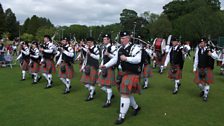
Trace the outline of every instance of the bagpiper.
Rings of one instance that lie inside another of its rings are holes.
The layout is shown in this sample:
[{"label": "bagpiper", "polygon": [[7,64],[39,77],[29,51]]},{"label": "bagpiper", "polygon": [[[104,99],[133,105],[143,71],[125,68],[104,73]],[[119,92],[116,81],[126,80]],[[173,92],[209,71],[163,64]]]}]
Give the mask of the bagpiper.
[{"label": "bagpiper", "polygon": [[201,90],[200,96],[203,98],[203,101],[207,101],[208,99],[208,95],[210,87],[210,83],[211,85],[213,82],[213,73],[212,73],[214,66],[214,59],[218,59],[218,56],[215,50],[212,49],[210,45],[209,47],[207,44],[207,40],[204,38],[202,38],[199,43],[198,47],[196,48],[195,57],[193,68],[193,72],[195,72],[195,77],[194,81],[198,86]]},{"label": "bagpiper", "polygon": [[94,39],[92,37],[88,37],[90,38],[87,38],[87,46],[83,45],[82,48],[83,51],[87,53],[86,54],[83,65],[81,69],[81,70],[83,73],[81,78],[81,82],[83,82],[85,86],[88,90],[89,91],[89,95],[87,96],[86,101],[90,101],[94,99],[95,90],[95,86],[98,76],[99,61],[100,57],[100,53],[99,49],[95,44]]},{"label": "bagpiper", "polygon": [[177,94],[181,85],[180,79],[181,81],[182,77],[182,71],[184,64],[184,55],[183,48],[180,44],[175,36],[172,36],[171,40],[172,44],[172,46],[169,51],[166,58],[164,66],[165,66],[165,69],[170,61],[170,68],[168,72],[168,76],[169,78],[174,80],[174,85],[173,94]]},{"label": "bagpiper", "polygon": [[40,69],[40,59],[41,59],[38,47],[38,42],[35,41],[33,42],[32,43],[30,51],[30,72],[33,76],[33,84],[37,84],[37,82],[39,82],[41,78],[38,74]]},{"label": "bagpiper", "polygon": [[49,35],[45,35],[44,38],[44,43],[42,47],[40,47],[40,50],[43,56],[41,60],[41,70],[42,74],[45,78],[47,81],[46,87],[45,87],[46,89],[51,88],[53,83],[52,78],[52,73],[55,73],[56,71],[55,64],[53,60],[56,50],[56,47],[51,40],[51,37]]},{"label": "bagpiper", "polygon": [[112,66],[117,63],[121,66],[122,72],[123,72],[122,77],[118,86],[119,91],[121,95],[120,104],[120,113],[118,118],[115,123],[116,124],[121,124],[125,121],[125,116],[127,113],[130,105],[134,110],[134,111],[133,115],[136,116],[140,110],[141,109],[139,105],[136,102],[134,98],[133,94],[137,93],[139,94],[141,93],[140,76],[142,68],[141,61],[142,51],[141,53],[141,48],[137,45],[130,42],[130,35],[128,32],[124,31],[125,32],[120,32],[121,42],[122,46],[118,51],[115,57],[108,62],[108,63],[104,65],[104,67],[109,68]]},{"label": "bagpiper", "polygon": [[110,106],[111,104],[111,98],[115,97],[114,96],[112,90],[112,86],[115,85],[115,66],[111,66],[110,68],[104,68],[103,66],[106,64],[114,57],[117,50],[117,49],[113,44],[112,46],[111,40],[111,36],[109,34],[105,34],[104,36],[103,34],[103,48],[101,54],[102,52],[102,59],[100,67],[101,70],[99,72],[99,77],[97,82],[100,84],[101,88],[107,95],[107,99],[104,105],[103,104],[103,108],[106,108]]},{"label": "bagpiper", "polygon": [[69,42],[66,38],[61,41],[62,47],[61,46],[58,50],[60,51],[60,56],[57,62],[57,66],[59,66],[60,64],[59,71],[59,75],[60,79],[65,85],[64,95],[65,94],[66,94],[70,93],[71,85],[71,79],[73,78],[74,74],[73,64],[74,62],[74,51],[72,47],[69,43]]},{"label": "bagpiper", "polygon": [[27,42],[21,42],[21,52],[19,56],[18,56],[16,60],[19,60],[20,58],[21,64],[20,64],[22,71],[22,77],[21,81],[24,81],[26,78],[25,79],[26,73],[27,72],[29,71],[29,67],[30,55],[29,57],[30,53],[30,50]]}]

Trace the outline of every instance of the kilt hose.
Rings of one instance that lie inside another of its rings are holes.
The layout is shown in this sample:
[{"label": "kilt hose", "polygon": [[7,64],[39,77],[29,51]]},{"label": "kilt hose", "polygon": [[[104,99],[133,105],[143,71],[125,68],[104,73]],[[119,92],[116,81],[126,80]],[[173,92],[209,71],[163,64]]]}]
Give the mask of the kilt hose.
[{"label": "kilt hose", "polygon": [[149,64],[144,64],[144,67],[142,72],[141,75],[142,78],[148,78],[152,76],[152,69],[151,69]]},{"label": "kilt hose", "polygon": [[85,72],[82,73],[82,74],[81,80],[79,80],[85,84],[90,84],[94,86],[96,83],[98,76],[98,74],[96,68],[92,66],[90,66],[90,74],[88,75],[87,76]]},{"label": "kilt hose", "polygon": [[60,64],[59,71],[59,77],[61,78],[65,78],[72,79],[74,76],[74,72],[73,65],[65,62],[63,62]]},{"label": "kilt hose", "polygon": [[[213,82],[213,73],[211,68],[200,68],[196,70],[195,75],[194,82],[197,84],[212,84]],[[204,77],[200,76],[200,73],[204,73]]]},{"label": "kilt hose", "polygon": [[21,69],[25,71],[29,71],[29,59],[23,59],[21,65]]},{"label": "kilt hose", "polygon": [[53,60],[49,59],[45,59],[45,63],[42,63],[41,66],[41,71],[42,73],[51,74],[56,72],[56,70],[55,65]]},{"label": "kilt hose", "polygon": [[182,71],[179,66],[180,65],[171,65],[171,66],[168,72],[168,78],[176,80],[180,80],[182,77]]},{"label": "kilt hose", "polygon": [[120,94],[126,95],[137,94],[141,94],[141,89],[140,80],[140,76],[135,74],[132,74],[124,73],[122,79],[121,83],[119,87]]},{"label": "kilt hose", "polygon": [[97,83],[101,85],[103,87],[104,86],[108,88],[111,88],[114,84],[115,86],[116,81],[115,83],[115,72],[113,68],[108,68],[107,71],[107,76],[105,77],[102,76],[102,72],[101,72],[97,81]]},{"label": "kilt hose", "polygon": [[32,62],[32,63],[30,67],[30,73],[39,73],[40,69],[40,65],[39,62]]}]

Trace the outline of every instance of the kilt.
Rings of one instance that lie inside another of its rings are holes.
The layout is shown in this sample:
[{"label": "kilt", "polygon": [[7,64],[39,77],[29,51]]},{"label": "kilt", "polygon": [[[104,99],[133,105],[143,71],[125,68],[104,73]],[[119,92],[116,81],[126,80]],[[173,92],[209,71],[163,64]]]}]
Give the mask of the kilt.
[{"label": "kilt", "polygon": [[34,65],[30,66],[30,73],[38,73],[40,69],[40,64],[37,62],[33,62],[33,64]]},{"label": "kilt", "polygon": [[121,94],[125,95],[138,94],[136,93],[140,94],[141,92],[140,77],[139,75],[131,74],[127,74],[125,73],[122,78],[122,81],[119,88]]},{"label": "kilt", "polygon": [[[195,71],[195,75],[194,82],[197,84],[212,84],[213,82],[213,73],[211,68],[199,68],[201,69],[197,69],[196,73]],[[204,78],[201,78],[199,75],[199,74],[201,71],[206,73]]]},{"label": "kilt", "polygon": [[90,75],[86,75],[84,71],[82,74],[82,76],[80,81],[84,83],[84,84],[88,84],[95,85],[98,77],[98,74],[96,68],[95,68],[92,66],[90,66]]},{"label": "kilt", "polygon": [[72,79],[74,76],[74,72],[73,65],[72,64],[68,65],[70,64],[63,62],[60,64],[59,73],[59,77],[61,78],[65,78]]},{"label": "kilt", "polygon": [[43,64],[41,64],[41,72],[44,73],[49,74],[57,72],[56,71],[55,65],[53,60],[47,59],[45,59],[46,65],[46,66]]},{"label": "kilt", "polygon": [[[156,58],[155,56],[156,64],[159,65],[163,65],[165,61],[166,57],[166,54],[163,54],[162,56],[161,52],[157,51],[156,52]],[[161,57],[158,57],[158,55],[161,55]]]},{"label": "kilt", "polygon": [[115,83],[115,73],[114,69],[110,68],[108,69],[107,70],[107,76],[105,77],[102,76],[102,72],[101,72],[97,81],[97,83],[101,84],[101,86],[105,86],[109,88],[111,88],[112,85],[115,85],[116,81]]},{"label": "kilt", "polygon": [[[168,72],[168,78],[178,80],[182,78],[182,71],[179,66],[180,65],[171,65],[171,66]],[[173,71],[172,67],[173,68],[177,71],[175,72],[171,72]]]},{"label": "kilt", "polygon": [[152,69],[151,69],[149,64],[145,64],[141,75],[142,78],[148,78],[152,76]]},{"label": "kilt", "polygon": [[28,71],[29,69],[29,60],[23,60],[21,64],[21,69],[25,71]]}]

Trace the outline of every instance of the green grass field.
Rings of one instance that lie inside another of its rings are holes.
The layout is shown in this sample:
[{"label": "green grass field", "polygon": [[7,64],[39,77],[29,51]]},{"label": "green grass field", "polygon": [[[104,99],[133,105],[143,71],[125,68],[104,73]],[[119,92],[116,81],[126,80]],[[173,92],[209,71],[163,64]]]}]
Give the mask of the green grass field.
[{"label": "green grass field", "polygon": [[[81,75],[76,66],[76,73],[75,77],[72,81],[72,89],[71,93],[67,95],[63,95],[64,86],[56,75],[54,75],[54,87],[50,89],[44,89],[46,81],[43,78],[38,85],[31,85],[32,81],[30,76],[28,76],[26,81],[21,82],[21,72],[19,66],[15,66],[13,69],[7,68],[0,68],[0,126],[49,126],[80,126],[78,125],[87,126],[113,126],[118,116],[119,105],[120,97],[115,87],[114,86],[115,99],[113,99],[111,108],[103,109],[102,106],[105,100],[105,94],[97,87],[97,93],[94,100],[90,102],[86,102],[84,101],[87,95],[87,91],[79,81]],[[192,60],[188,60],[185,64],[184,68],[182,84],[180,91],[177,95],[173,95],[171,92],[173,88],[173,82],[167,78],[167,70],[163,75],[159,75],[155,69],[153,75],[150,79],[150,88],[143,90],[143,94],[135,96],[137,103],[143,108],[137,117],[132,116],[132,109],[129,109],[129,111],[123,126],[199,126],[197,125],[206,126],[223,126],[224,120],[223,121],[224,109],[224,77],[219,75],[218,67],[214,70],[215,82],[211,87],[208,102],[203,102],[199,95],[199,89],[193,82],[194,75],[192,71]]]}]

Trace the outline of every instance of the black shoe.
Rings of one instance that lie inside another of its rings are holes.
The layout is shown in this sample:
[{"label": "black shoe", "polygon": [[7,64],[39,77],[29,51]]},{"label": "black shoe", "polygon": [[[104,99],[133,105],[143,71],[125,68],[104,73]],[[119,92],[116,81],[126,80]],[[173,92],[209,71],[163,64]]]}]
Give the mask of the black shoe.
[{"label": "black shoe", "polygon": [[22,79],[19,81],[25,81],[27,79]]},{"label": "black shoe", "polygon": [[179,91],[174,89],[173,92],[173,94],[177,94],[178,92]]},{"label": "black shoe", "polygon": [[124,122],[124,118],[120,118],[120,117],[116,120],[115,124],[118,125],[122,124]]},{"label": "black shoe", "polygon": [[136,116],[139,112],[141,110],[141,106],[140,108],[139,105],[137,109],[134,109],[133,115]]},{"label": "black shoe", "polygon": [[67,94],[70,93],[70,90],[65,90],[63,94]]},{"label": "black shoe", "polygon": [[110,107],[111,103],[106,102],[106,103],[101,107],[106,108]]},{"label": "black shoe", "polygon": [[201,97],[205,96],[204,95],[204,91],[200,91],[202,92],[198,95]]},{"label": "black shoe", "polygon": [[41,75],[37,80],[38,83],[42,78]]},{"label": "black shoe", "polygon": [[94,98],[90,96],[89,95],[85,101],[92,101]]},{"label": "black shoe", "polygon": [[37,84],[37,82],[32,82],[32,84]]},{"label": "black shoe", "polygon": [[208,97],[205,97],[204,95],[203,100],[203,101],[207,102],[208,101]]},{"label": "black shoe", "polygon": [[51,85],[47,86],[46,85],[45,89],[48,89],[52,87]]},{"label": "black shoe", "polygon": [[149,87],[147,86],[143,86],[143,89],[147,89]]}]

